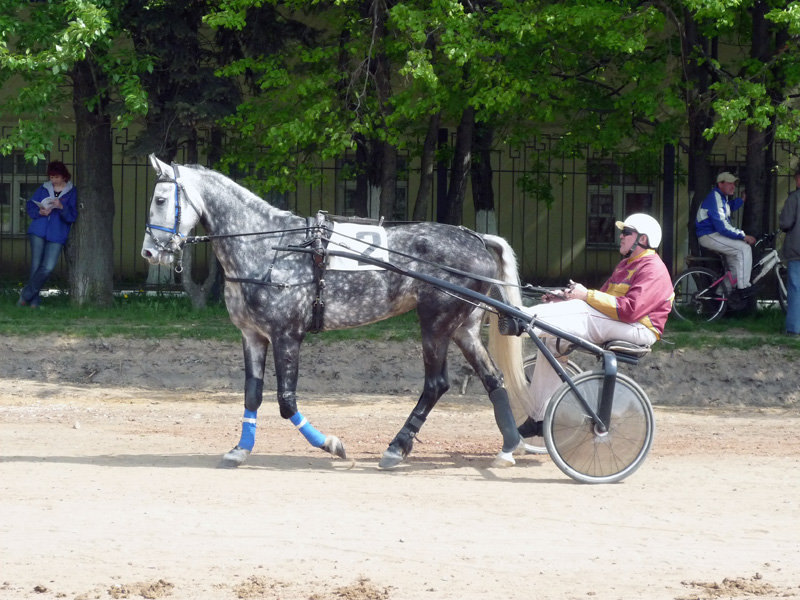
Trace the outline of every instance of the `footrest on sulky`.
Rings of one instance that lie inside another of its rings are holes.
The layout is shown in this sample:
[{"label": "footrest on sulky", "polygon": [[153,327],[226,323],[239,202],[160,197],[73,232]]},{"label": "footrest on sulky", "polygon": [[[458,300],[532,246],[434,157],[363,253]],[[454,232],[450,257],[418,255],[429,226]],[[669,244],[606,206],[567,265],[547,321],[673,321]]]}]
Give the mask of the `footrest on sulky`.
[{"label": "footrest on sulky", "polygon": [[[515,318],[505,313],[501,310],[497,310],[498,322],[498,330],[501,335],[514,336],[519,336],[525,331],[526,325]],[[488,295],[491,298],[510,306],[510,304],[504,288],[498,285],[492,285],[489,290]]]}]

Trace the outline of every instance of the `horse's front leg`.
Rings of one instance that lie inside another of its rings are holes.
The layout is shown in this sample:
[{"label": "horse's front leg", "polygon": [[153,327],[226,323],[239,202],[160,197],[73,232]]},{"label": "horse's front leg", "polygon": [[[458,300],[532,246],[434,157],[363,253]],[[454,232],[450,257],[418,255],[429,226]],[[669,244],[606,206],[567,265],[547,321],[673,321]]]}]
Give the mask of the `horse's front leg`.
[{"label": "horse's front leg", "polygon": [[296,394],[299,365],[299,352],[301,340],[288,337],[274,340],[273,350],[277,385],[277,392],[280,414],[284,419],[288,419],[300,432],[312,446],[323,449],[335,456],[346,458],[345,448],[340,440],[334,436],[327,436],[318,431],[297,409]]},{"label": "horse's front leg", "polygon": [[229,467],[236,467],[244,463],[254,448],[257,420],[257,412],[262,402],[263,396],[263,379],[265,367],[266,354],[269,347],[269,340],[259,334],[243,332],[242,339],[245,369],[244,412],[242,423],[242,430],[240,440],[234,448],[223,456],[222,466]]}]

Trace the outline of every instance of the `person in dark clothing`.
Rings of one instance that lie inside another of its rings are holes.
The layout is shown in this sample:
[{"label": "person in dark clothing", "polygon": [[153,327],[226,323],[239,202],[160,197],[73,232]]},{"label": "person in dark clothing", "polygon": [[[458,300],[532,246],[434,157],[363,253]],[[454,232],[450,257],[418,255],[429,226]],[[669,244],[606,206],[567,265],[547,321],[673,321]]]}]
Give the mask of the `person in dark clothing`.
[{"label": "person in dark clothing", "polygon": [[782,251],[783,257],[787,262],[787,272],[788,276],[787,289],[787,311],[785,323],[786,333],[790,335],[800,335],[800,199],[800,165],[793,175],[797,189],[788,195],[779,217],[779,228],[786,233]]}]

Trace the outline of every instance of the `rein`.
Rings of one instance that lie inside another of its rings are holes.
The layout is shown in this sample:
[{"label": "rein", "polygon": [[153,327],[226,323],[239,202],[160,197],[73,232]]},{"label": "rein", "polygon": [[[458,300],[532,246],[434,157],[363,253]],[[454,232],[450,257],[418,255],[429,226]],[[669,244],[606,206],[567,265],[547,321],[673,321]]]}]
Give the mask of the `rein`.
[{"label": "rein", "polygon": [[[349,250],[346,245],[330,241],[326,235],[330,231],[324,224],[323,211],[319,211],[315,224],[307,223],[307,227],[268,231],[221,234],[213,234],[201,236],[186,236],[179,231],[181,220],[181,208],[180,197],[181,191],[191,207],[199,217],[202,213],[192,201],[180,177],[178,164],[172,164],[174,179],[161,179],[160,181],[174,183],[174,222],[172,227],[157,225],[147,222],[145,230],[159,250],[172,253],[176,256],[175,273],[183,272],[182,258],[184,244],[194,244],[211,241],[217,239],[256,236],[284,236],[288,233],[304,232],[309,236],[304,246],[310,245],[322,238],[326,238],[326,243],[333,243]],[[409,260],[417,261],[450,273],[495,285],[508,286],[507,282],[457,269],[363,240],[344,234],[339,234],[340,236]],[[261,279],[247,278],[226,278],[226,280],[239,283],[248,283],[262,285],[277,285],[288,288],[290,284],[275,284],[270,280],[275,261],[274,257],[265,277]],[[319,260],[329,250],[317,247],[315,253],[315,271],[319,268]],[[162,231],[170,234],[168,241],[163,242],[156,237],[153,230]],[[471,234],[482,241],[479,235],[462,226],[457,227]]]},{"label": "rein", "polygon": [[[336,233],[339,236],[382,251],[411,260],[420,262],[452,274],[463,276],[474,280],[505,287],[511,284],[504,281],[472,273],[444,265],[383,246],[342,233]],[[187,236],[184,241],[185,244],[192,244],[209,242],[215,239],[251,236],[281,236],[286,233],[301,232],[310,233],[313,237],[326,228],[320,225],[310,225],[305,228],[284,229],[283,230],[197,236]],[[257,279],[230,279],[230,281],[265,284],[265,282]],[[469,233],[482,241],[479,235],[465,227],[459,226],[457,227]],[[350,248],[340,242],[327,240],[328,242],[339,246],[352,252]],[[307,244],[313,241],[308,239]]]}]

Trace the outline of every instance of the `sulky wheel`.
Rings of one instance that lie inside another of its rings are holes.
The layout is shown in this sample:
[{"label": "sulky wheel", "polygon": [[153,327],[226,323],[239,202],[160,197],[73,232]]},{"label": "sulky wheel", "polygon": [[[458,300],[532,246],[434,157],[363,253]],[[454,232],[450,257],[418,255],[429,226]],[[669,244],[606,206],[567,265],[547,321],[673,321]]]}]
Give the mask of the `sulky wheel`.
[{"label": "sulky wheel", "polygon": [[[617,373],[609,430],[606,434],[598,432],[592,420],[573,391],[566,383],[559,387],[550,400],[544,419],[544,438],[547,449],[552,459],[563,472],[575,480],[585,483],[610,483],[622,480],[634,472],[644,460],[652,444],[654,432],[654,419],[652,407],[646,394],[634,381],[625,375]],[[572,381],[593,410],[597,412],[604,376],[602,371],[581,372]]]}]

